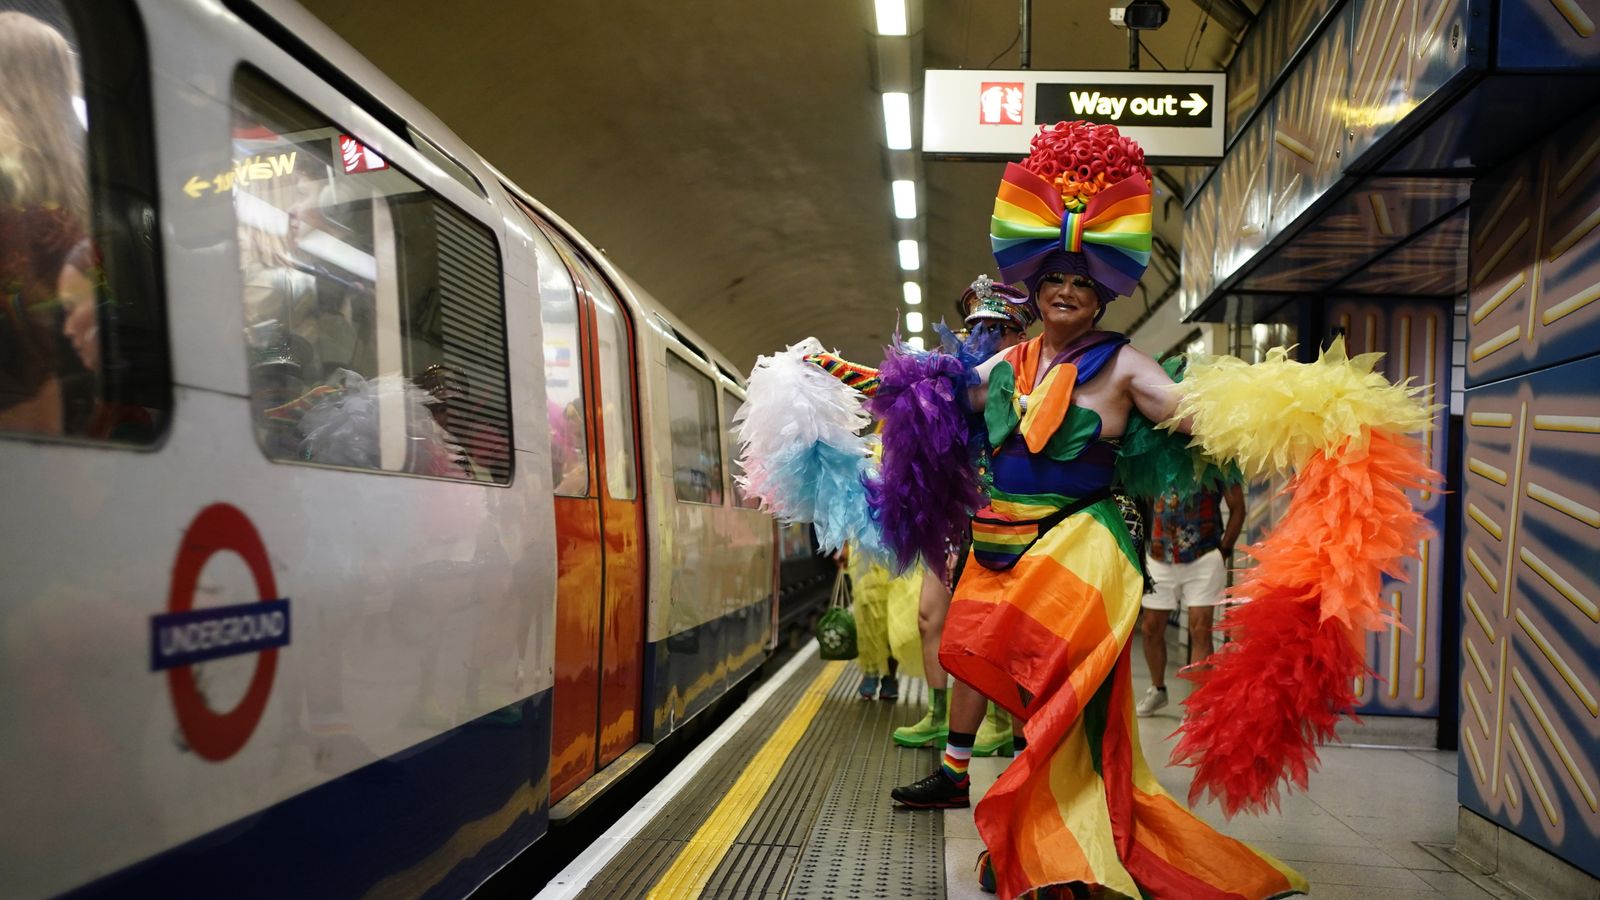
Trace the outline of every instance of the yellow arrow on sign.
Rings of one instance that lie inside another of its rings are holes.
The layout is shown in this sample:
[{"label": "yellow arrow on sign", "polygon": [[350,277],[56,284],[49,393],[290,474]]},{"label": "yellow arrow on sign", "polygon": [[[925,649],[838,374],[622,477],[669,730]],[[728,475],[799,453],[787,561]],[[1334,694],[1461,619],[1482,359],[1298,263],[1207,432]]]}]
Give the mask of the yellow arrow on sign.
[{"label": "yellow arrow on sign", "polygon": [[1188,111],[1191,116],[1198,116],[1209,105],[1204,97],[1196,92],[1190,92],[1188,100],[1181,101],[1181,105]]},{"label": "yellow arrow on sign", "polygon": [[210,184],[210,180],[202,180],[195,176],[191,176],[183,188],[184,192],[192,198],[197,198],[202,195]]}]

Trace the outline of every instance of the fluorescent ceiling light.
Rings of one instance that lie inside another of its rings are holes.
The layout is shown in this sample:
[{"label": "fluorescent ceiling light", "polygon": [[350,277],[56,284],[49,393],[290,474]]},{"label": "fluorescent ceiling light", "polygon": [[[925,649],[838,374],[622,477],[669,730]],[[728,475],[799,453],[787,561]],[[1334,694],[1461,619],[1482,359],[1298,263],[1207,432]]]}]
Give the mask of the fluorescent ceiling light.
[{"label": "fluorescent ceiling light", "polygon": [[920,305],[922,302],[922,293],[919,283],[908,281],[903,283],[904,302],[908,305]]},{"label": "fluorescent ceiling light", "polygon": [[906,312],[905,319],[906,327],[909,332],[918,333],[923,330],[923,316],[921,312],[915,311]]},{"label": "fluorescent ceiling light", "polygon": [[915,349],[920,351],[925,349],[924,337],[918,335],[914,335],[909,338],[908,343]]},{"label": "fluorescent ceiling light", "polygon": [[875,4],[876,8],[877,30],[880,35],[893,36],[907,35],[907,17],[905,0],[876,0]]},{"label": "fluorescent ceiling light", "polygon": [[895,216],[900,219],[912,219],[916,217],[916,189],[915,182],[908,180],[896,180],[891,183]]},{"label": "fluorescent ceiling light", "polygon": [[900,240],[898,244],[898,252],[900,265],[903,270],[910,271],[918,269],[920,265],[919,243],[915,240]]},{"label": "fluorescent ceiling light", "polygon": [[883,94],[883,104],[886,128],[887,148],[901,150],[911,149],[912,144],[909,94],[901,92],[889,92]]}]

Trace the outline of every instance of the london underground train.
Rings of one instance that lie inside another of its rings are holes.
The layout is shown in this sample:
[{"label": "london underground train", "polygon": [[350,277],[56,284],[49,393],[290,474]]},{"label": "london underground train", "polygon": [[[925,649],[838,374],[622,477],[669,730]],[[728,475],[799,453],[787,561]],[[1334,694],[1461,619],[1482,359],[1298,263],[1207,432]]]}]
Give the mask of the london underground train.
[{"label": "london underground train", "polygon": [[547,208],[517,188],[305,11],[292,4],[241,0],[0,0],[0,283],[0,492],[7,520],[0,548],[0,896],[463,896],[754,671],[776,641],[780,566],[814,582],[805,535],[781,534],[737,489],[729,424],[743,393],[736,371]]}]

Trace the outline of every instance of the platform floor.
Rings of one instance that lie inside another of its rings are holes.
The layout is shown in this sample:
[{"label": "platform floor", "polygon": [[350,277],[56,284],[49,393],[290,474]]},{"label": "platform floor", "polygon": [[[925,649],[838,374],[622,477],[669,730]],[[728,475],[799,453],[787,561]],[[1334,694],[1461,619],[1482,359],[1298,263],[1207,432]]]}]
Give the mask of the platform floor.
[{"label": "platform floor", "polygon": [[[859,700],[854,691],[860,676],[853,664],[821,662],[811,646],[799,654],[661,785],[547,887],[540,897],[933,898],[988,898],[978,889],[973,865],[981,848],[969,809],[938,812],[897,810],[886,795],[890,787],[917,779],[937,765],[934,751],[896,748],[888,738],[892,728],[921,717],[926,689],[920,680],[906,679],[898,703]],[[1456,823],[1456,755],[1445,751],[1348,746],[1327,747],[1309,793],[1288,796],[1278,814],[1224,821],[1213,806],[1199,811],[1212,824],[1289,862],[1308,878],[1315,898],[1487,898],[1511,894],[1484,891],[1420,844],[1450,845]],[[1146,755],[1165,787],[1179,798],[1186,796],[1190,770],[1165,766],[1186,683],[1169,675],[1172,705],[1139,724]],[[974,803],[1011,760],[974,759]],[[1369,732],[1354,731],[1345,738],[1352,743],[1392,743],[1395,737],[1377,722]],[[1149,684],[1141,662],[1135,681],[1136,696]]]}]

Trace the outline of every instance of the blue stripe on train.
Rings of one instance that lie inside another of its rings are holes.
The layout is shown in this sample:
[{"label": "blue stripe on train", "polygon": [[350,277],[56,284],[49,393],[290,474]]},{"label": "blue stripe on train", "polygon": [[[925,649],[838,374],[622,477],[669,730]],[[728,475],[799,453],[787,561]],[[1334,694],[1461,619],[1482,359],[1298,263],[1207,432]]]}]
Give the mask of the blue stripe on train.
[{"label": "blue stripe on train", "polygon": [[[433,897],[462,897],[547,831],[551,692],[547,690],[291,798],[71,892],[69,897],[355,897],[384,882],[388,894]],[[467,854],[459,859],[434,857],[442,852]]]},{"label": "blue stripe on train", "polygon": [[[770,634],[771,599],[763,600],[644,646],[644,694],[648,707],[644,740],[657,742],[720,697],[733,684],[761,664],[766,656],[765,645]],[[719,665],[726,666],[721,677],[713,677]],[[742,663],[735,664],[736,657],[744,656]]]}]

